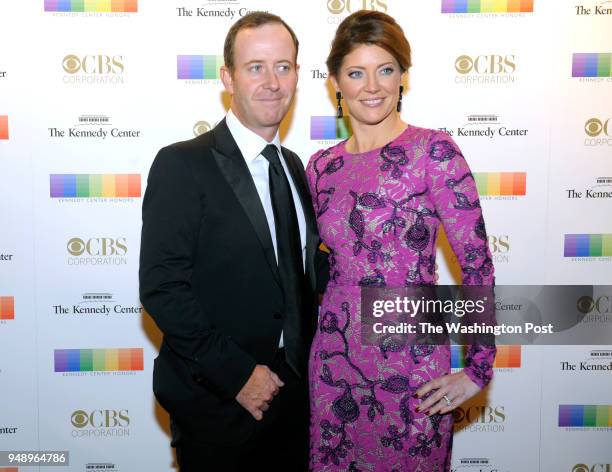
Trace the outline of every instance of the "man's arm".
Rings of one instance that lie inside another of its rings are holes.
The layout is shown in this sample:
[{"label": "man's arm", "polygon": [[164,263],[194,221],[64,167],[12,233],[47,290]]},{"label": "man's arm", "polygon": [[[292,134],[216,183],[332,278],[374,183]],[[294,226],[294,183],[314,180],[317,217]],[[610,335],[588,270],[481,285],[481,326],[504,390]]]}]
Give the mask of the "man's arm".
[{"label": "man's arm", "polygon": [[[329,250],[320,239],[319,244],[315,252],[314,259],[314,266],[316,281],[316,290],[319,296],[319,304],[330,278]],[[310,187],[303,163],[297,154],[285,148],[284,147],[285,155],[290,156],[297,164],[300,169],[308,190],[310,193]]]},{"label": "man's arm", "polygon": [[150,170],[147,188],[143,202],[143,219],[140,260],[140,301],[163,333],[166,344],[187,363],[196,381],[202,383],[222,399],[234,399],[249,380],[256,367],[256,361],[227,336],[211,326],[210,321],[193,295],[191,281],[199,233],[206,229],[201,227],[202,202],[191,170],[176,148],[166,147],[159,152]]},{"label": "man's arm", "polygon": [[329,250],[321,241],[315,253],[315,258],[316,286],[320,298],[324,294],[327,285],[330,279]]}]

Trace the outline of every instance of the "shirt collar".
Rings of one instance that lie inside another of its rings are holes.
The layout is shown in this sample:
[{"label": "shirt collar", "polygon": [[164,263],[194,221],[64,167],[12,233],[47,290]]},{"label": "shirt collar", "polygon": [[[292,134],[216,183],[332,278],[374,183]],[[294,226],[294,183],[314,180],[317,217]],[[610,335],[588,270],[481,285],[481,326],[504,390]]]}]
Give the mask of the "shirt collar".
[{"label": "shirt collar", "polygon": [[272,142],[268,142],[260,136],[242,124],[238,118],[233,113],[230,108],[226,116],[226,123],[236,143],[246,162],[250,163],[260,156],[266,145],[273,144],[281,154],[281,148],[280,139],[278,130]]}]

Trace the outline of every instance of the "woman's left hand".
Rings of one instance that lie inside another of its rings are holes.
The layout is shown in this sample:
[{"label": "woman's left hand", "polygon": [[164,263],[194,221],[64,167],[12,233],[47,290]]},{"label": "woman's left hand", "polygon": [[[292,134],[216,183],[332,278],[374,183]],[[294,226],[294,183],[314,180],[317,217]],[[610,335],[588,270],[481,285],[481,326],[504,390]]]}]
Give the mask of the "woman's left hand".
[{"label": "woman's left hand", "polygon": [[421,398],[433,390],[437,390],[426,399],[417,407],[417,412],[425,411],[428,416],[435,414],[444,414],[449,412],[478,393],[481,389],[468,376],[463,370],[459,372],[442,376],[428,382],[419,388],[416,392],[416,397]]}]

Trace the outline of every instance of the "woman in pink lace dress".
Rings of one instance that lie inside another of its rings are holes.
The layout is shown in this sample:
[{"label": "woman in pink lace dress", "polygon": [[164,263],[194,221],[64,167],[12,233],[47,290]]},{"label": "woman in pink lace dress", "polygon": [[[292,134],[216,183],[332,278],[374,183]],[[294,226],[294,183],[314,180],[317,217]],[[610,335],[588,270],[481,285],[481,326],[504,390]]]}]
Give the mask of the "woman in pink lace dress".
[{"label": "woman in pink lace dress", "polygon": [[444,133],[408,125],[400,119],[401,81],[410,65],[410,48],[400,27],[386,14],[362,11],[349,16],[338,28],[327,63],[337,93],[339,111],[342,115],[342,97],[349,111],[353,134],[346,142],[316,153],[309,162],[307,173],[322,239],[330,251],[331,277],[321,307],[319,321],[310,356],[311,434],[310,466],[312,471],[426,472],[449,471],[453,425],[451,410],[483,388],[491,379],[495,348],[474,345],[467,349],[465,369],[451,375],[449,346],[415,345],[393,350],[361,344],[360,287],[394,287],[435,284],[435,250],[438,231],[442,224],[461,267],[463,284],[484,285],[493,284],[493,268],[475,182],[464,158],[454,142]]}]

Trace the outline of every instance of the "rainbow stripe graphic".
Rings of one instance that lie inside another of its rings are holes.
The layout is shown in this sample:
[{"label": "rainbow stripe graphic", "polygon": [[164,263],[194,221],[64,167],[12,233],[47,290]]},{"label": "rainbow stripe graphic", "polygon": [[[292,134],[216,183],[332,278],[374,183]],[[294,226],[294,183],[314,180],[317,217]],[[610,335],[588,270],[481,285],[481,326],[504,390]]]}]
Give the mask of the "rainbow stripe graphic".
[{"label": "rainbow stripe graphic", "polygon": [[4,115],[0,115],[0,140],[8,140],[9,138],[8,120],[8,116]]},{"label": "rainbow stripe graphic", "polygon": [[534,0],[442,0],[442,5],[441,12],[444,13],[532,13],[534,6]]},{"label": "rainbow stripe graphic", "polygon": [[54,368],[55,372],[85,372],[102,371],[106,372],[117,371],[143,371],[143,348],[119,348],[117,349],[56,349],[54,352]]},{"label": "rainbow stripe graphic", "polygon": [[[495,361],[493,367],[496,368],[521,368],[521,345],[498,345]],[[451,345],[451,368],[465,368],[465,360],[466,346],[458,345]]]},{"label": "rainbow stripe graphic", "polygon": [[0,296],[0,320],[14,320],[15,315],[14,304],[14,296]]},{"label": "rainbow stripe graphic", "polygon": [[217,55],[177,55],[177,79],[191,79],[196,80],[203,79],[208,80],[219,79],[219,69],[224,63],[223,56]]},{"label": "rainbow stripe graphic", "polygon": [[612,77],[612,53],[574,53],[572,60],[572,77]]},{"label": "rainbow stripe graphic", "polygon": [[480,196],[522,196],[526,195],[526,178],[527,174],[524,172],[480,172],[473,174],[477,187],[478,192]]},{"label": "rainbow stripe graphic", "polygon": [[612,234],[565,234],[564,243],[564,257],[607,257],[612,256]]},{"label": "rainbow stripe graphic", "polygon": [[50,194],[51,198],[94,198],[98,197],[113,198],[141,197],[141,178],[140,174],[50,174]]},{"label": "rainbow stripe graphic", "polygon": [[132,13],[138,11],[138,0],[44,0],[44,10],[47,12],[102,12],[125,13]]},{"label": "rainbow stripe graphic", "polygon": [[612,405],[559,405],[558,427],[612,427]]},{"label": "rainbow stripe graphic", "polygon": [[347,122],[343,119],[339,119],[335,116],[311,116],[310,135],[310,140],[328,140],[347,139],[350,134],[350,129]]}]

